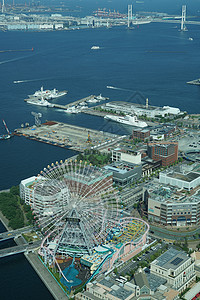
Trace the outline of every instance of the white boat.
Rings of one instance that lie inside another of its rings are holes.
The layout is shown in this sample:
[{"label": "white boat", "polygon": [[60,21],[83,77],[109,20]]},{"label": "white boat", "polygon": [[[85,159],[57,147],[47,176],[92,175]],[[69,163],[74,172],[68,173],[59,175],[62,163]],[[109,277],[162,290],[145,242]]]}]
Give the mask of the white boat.
[{"label": "white boat", "polygon": [[60,97],[65,95],[66,93],[67,95],[67,91],[64,91],[58,92],[58,90],[54,88],[53,90],[44,90],[43,85],[40,90],[36,91],[33,95],[29,95],[29,98],[36,97],[41,97],[41,96],[48,100]]},{"label": "white boat", "polygon": [[100,94],[101,95],[99,95],[94,98],[100,101],[104,100],[108,100],[108,98],[104,97]]},{"label": "white boat", "polygon": [[67,94],[67,91],[63,91],[59,92],[58,90],[54,88],[51,92],[50,90],[50,94],[46,97],[48,97],[48,99],[52,99],[57,98],[63,96]]},{"label": "white boat", "polygon": [[92,46],[91,49],[93,50],[97,50],[101,48],[98,46]]},{"label": "white boat", "polygon": [[101,101],[99,100],[94,98],[89,100],[88,99],[87,103],[96,103]]},{"label": "white boat", "polygon": [[50,107],[54,107],[54,104],[49,103],[47,100],[42,97],[41,99],[35,98],[37,99],[33,99],[27,100],[27,103],[40,106]]},{"label": "white boat", "polygon": [[21,81],[19,80],[17,81],[13,81],[13,83],[16,83],[14,84],[19,83],[23,83],[25,81]]},{"label": "white boat", "polygon": [[190,39],[188,40],[193,41],[193,38],[191,37],[188,38]]},{"label": "white boat", "polygon": [[70,107],[64,112],[69,113],[76,114],[80,112],[79,108],[78,110],[76,106],[72,106]]},{"label": "white boat", "polygon": [[146,122],[138,120],[136,116],[134,115],[126,115],[125,117],[109,115],[107,115],[103,118],[110,120],[118,122],[123,124],[139,127],[143,128],[148,126]]}]

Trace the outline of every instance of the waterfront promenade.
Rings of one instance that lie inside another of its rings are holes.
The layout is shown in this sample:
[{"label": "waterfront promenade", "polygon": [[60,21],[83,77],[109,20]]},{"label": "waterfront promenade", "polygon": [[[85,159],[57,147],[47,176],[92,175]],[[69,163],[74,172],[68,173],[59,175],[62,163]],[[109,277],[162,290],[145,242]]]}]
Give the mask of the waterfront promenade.
[{"label": "waterfront promenade", "polygon": [[65,293],[62,289],[58,284],[54,278],[44,265],[42,263],[38,257],[37,254],[33,253],[25,253],[25,256],[34,269],[41,279],[53,296],[56,300],[64,300],[68,299],[67,295]]}]

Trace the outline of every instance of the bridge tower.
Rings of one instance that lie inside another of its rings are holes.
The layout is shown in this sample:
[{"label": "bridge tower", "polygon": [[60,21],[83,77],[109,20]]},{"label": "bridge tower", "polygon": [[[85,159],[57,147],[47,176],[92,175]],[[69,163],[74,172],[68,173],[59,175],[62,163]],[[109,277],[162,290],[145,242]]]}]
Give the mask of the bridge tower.
[{"label": "bridge tower", "polygon": [[132,21],[132,5],[128,5],[128,28],[129,28]]},{"label": "bridge tower", "polygon": [[181,31],[186,31],[187,30],[185,25],[186,17],[186,5],[183,5],[182,7],[182,11],[181,26]]}]

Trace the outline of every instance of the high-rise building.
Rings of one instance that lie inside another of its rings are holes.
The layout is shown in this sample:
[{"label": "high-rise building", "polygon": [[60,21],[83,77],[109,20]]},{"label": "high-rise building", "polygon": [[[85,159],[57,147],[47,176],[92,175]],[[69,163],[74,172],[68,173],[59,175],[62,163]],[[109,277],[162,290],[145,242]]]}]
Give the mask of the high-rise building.
[{"label": "high-rise building", "polygon": [[152,142],[153,143],[149,143],[148,146],[147,150],[148,156],[154,160],[161,160],[162,162],[162,166],[168,166],[172,164],[176,161],[178,160],[178,143],[170,142],[164,142],[160,143]]}]

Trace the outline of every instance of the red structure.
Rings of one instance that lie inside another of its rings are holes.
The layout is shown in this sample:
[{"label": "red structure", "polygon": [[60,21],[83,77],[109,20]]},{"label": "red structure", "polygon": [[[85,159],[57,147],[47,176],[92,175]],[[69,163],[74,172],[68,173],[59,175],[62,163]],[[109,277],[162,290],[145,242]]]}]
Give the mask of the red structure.
[{"label": "red structure", "polygon": [[152,142],[153,143],[148,143],[148,149],[147,147],[148,156],[154,160],[157,160],[155,161],[161,160],[162,162],[162,166],[168,166],[172,164],[176,161],[178,160],[178,143],[168,142],[164,142],[160,143]]}]

